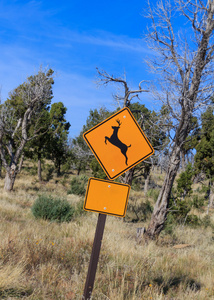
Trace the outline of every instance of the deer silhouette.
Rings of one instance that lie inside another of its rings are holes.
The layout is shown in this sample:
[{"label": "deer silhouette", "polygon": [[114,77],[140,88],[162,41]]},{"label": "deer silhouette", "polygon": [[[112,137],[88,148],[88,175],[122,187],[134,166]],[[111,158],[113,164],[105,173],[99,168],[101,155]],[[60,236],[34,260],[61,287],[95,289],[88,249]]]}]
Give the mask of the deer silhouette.
[{"label": "deer silhouette", "polygon": [[118,137],[118,131],[120,127],[121,123],[122,124],[118,118],[116,121],[117,122],[119,126],[112,126],[113,132],[113,134],[109,137],[105,136],[105,144],[107,144],[107,140],[112,144],[120,149],[122,154],[124,155],[126,159],[125,163],[128,165],[128,158],[126,154],[127,151],[130,146],[131,148],[131,145],[128,146],[120,141]]}]

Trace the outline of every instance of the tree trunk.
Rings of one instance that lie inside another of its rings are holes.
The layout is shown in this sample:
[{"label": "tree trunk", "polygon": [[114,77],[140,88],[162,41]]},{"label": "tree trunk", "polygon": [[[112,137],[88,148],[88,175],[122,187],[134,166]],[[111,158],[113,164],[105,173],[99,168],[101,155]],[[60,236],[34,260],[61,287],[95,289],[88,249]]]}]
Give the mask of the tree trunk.
[{"label": "tree trunk", "polygon": [[41,158],[38,158],[38,168],[37,172],[39,181],[42,182],[42,177],[41,170],[42,172],[41,165]]},{"label": "tree trunk", "polygon": [[41,159],[41,153],[42,152],[38,151],[37,158],[38,159],[37,172],[39,182],[42,182],[42,174]]},{"label": "tree trunk", "polygon": [[183,149],[181,152],[181,167],[182,171],[185,171],[185,163],[186,165],[185,160],[185,152]]},{"label": "tree trunk", "polygon": [[149,239],[154,239],[159,235],[162,230],[167,217],[168,210],[167,210],[172,188],[173,183],[179,167],[180,161],[180,147],[176,146],[173,150],[171,157],[171,161],[168,168],[164,181],[162,188],[160,192],[156,203],[154,209],[151,219],[150,223],[146,231],[144,236],[146,240]]},{"label": "tree trunk", "polygon": [[209,200],[210,204],[210,207],[213,208],[214,206],[214,194],[211,188]]},{"label": "tree trunk", "polygon": [[77,175],[79,176],[81,171],[81,167],[82,163],[80,162],[77,169]]},{"label": "tree trunk", "polygon": [[61,174],[61,162],[59,159],[57,162],[57,167],[56,165],[57,169],[57,176],[58,178]]},{"label": "tree trunk", "polygon": [[2,160],[0,158],[0,179],[2,175]]},{"label": "tree trunk", "polygon": [[18,173],[22,172],[21,171],[21,170],[23,164],[24,158],[24,154],[22,154],[21,157],[19,164]]},{"label": "tree trunk", "polygon": [[120,177],[122,182],[122,183],[131,185],[133,180],[134,175],[135,167],[134,167],[131,169],[126,172],[125,171],[125,175],[124,177]]},{"label": "tree trunk", "polygon": [[147,174],[146,175],[144,187],[144,195],[145,193],[145,196],[148,191],[149,184],[150,180],[150,172]]},{"label": "tree trunk", "polygon": [[5,179],[4,190],[8,191],[6,192],[10,192],[14,189],[13,188],[15,181],[17,173],[14,165],[12,165],[12,167],[6,169],[6,174]]},{"label": "tree trunk", "polygon": [[213,185],[211,180],[210,179],[209,185],[209,189],[208,193],[209,197],[207,209],[207,216],[209,213],[209,209],[212,208],[213,208],[214,202],[214,194],[212,189]]}]

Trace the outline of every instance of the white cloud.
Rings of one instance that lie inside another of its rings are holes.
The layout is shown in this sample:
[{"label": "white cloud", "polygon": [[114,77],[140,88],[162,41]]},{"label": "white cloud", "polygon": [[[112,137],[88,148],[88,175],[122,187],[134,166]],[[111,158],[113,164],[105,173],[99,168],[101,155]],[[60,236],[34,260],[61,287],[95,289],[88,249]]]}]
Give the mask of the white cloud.
[{"label": "white cloud", "polygon": [[121,35],[116,35],[109,32],[98,30],[83,32],[72,31],[65,28],[57,28],[58,32],[53,34],[48,33],[49,38],[53,38],[56,39],[56,46],[61,47],[69,48],[73,48],[75,44],[86,44],[98,46],[103,47],[113,48],[115,50],[119,50],[137,52],[151,54],[151,52],[146,45],[143,39],[132,38],[127,36]]}]

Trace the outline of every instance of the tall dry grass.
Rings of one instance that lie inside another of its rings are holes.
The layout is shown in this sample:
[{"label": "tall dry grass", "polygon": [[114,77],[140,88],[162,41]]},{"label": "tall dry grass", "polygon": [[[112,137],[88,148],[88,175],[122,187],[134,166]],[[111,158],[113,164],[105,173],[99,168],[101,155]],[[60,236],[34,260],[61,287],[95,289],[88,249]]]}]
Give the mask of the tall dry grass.
[{"label": "tall dry grass", "polygon": [[[81,299],[83,291],[93,242],[97,219],[97,214],[89,212],[74,219],[69,223],[51,223],[47,221],[35,219],[31,212],[31,207],[39,193],[46,193],[67,198],[70,203],[77,203],[82,198],[72,195],[67,195],[69,180],[61,182],[54,179],[45,184],[39,184],[34,176],[27,175],[23,172],[17,179],[14,192],[8,194],[3,191],[3,179],[0,180],[1,191],[0,200],[0,299]],[[199,300],[214,299],[214,234],[211,228],[200,227],[192,228],[185,225],[177,226],[172,236],[162,234],[158,241],[145,244],[136,240],[136,229],[147,225],[148,220],[140,223],[125,222],[119,218],[108,216],[106,224],[93,293],[93,299],[128,300],[148,299],[183,300]],[[146,197],[142,192],[131,191],[132,201],[144,201]],[[189,244],[187,248],[172,248],[180,244]],[[214,212],[210,211],[212,223],[214,221]],[[200,212],[202,216],[206,213],[206,208]],[[161,175],[158,179],[161,183]]]}]

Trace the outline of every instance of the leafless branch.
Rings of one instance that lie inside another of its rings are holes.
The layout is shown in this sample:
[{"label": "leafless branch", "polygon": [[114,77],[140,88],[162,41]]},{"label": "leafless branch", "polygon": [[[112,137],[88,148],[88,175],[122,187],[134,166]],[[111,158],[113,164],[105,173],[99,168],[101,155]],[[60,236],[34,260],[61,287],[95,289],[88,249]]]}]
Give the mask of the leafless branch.
[{"label": "leafless branch", "polygon": [[144,92],[149,92],[149,90],[147,89],[142,89],[142,83],[146,82],[148,81],[142,80],[139,84],[139,89],[135,90],[130,90],[130,89],[127,83],[126,79],[123,79],[119,77],[114,77],[114,76],[107,73],[106,71],[102,70],[100,71],[97,67],[98,78],[97,83],[102,85],[106,85],[113,82],[113,83],[117,83],[122,84],[124,91],[124,92],[123,96],[117,95],[112,96],[116,99],[117,102],[123,101],[123,107],[128,107],[133,99],[134,98],[136,97],[139,98],[139,95],[137,94]]}]

